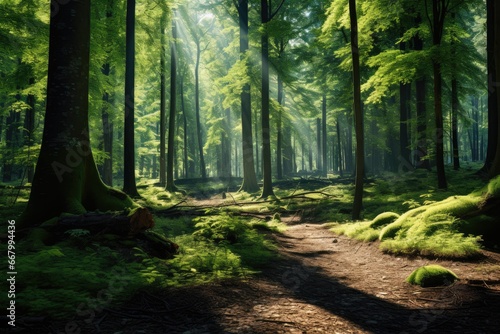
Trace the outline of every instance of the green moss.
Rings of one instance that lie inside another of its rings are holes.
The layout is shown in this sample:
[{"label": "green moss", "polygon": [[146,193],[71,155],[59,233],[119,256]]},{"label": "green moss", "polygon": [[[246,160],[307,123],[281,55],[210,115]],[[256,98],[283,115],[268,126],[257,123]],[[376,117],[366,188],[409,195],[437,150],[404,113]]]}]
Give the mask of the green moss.
[{"label": "green moss", "polygon": [[343,234],[354,239],[367,242],[377,240],[379,235],[379,231],[370,227],[371,222],[358,222],[354,223],[337,224],[331,228],[332,232],[339,234]]},{"label": "green moss", "polygon": [[432,287],[437,286],[448,285],[458,280],[458,277],[451,271],[439,265],[427,265],[419,268],[412,272],[406,280],[409,283],[415,285],[419,285],[423,287]]},{"label": "green moss", "polygon": [[500,176],[496,176],[498,177],[492,179],[488,184],[487,189],[487,197],[500,197]]},{"label": "green moss", "polygon": [[385,212],[376,216],[369,226],[372,228],[379,228],[387,225],[393,222],[400,217],[400,215],[396,213],[392,212]]}]

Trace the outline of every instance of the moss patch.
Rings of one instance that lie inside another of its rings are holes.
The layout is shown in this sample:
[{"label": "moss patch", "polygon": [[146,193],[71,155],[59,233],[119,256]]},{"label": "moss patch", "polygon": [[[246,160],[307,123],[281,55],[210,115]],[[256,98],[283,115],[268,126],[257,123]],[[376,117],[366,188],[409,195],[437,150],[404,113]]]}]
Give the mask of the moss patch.
[{"label": "moss patch", "polygon": [[423,287],[433,287],[438,286],[449,285],[459,279],[458,278],[457,275],[450,270],[443,267],[439,265],[427,265],[419,268],[412,272],[406,280],[409,283],[415,285],[419,285]]}]

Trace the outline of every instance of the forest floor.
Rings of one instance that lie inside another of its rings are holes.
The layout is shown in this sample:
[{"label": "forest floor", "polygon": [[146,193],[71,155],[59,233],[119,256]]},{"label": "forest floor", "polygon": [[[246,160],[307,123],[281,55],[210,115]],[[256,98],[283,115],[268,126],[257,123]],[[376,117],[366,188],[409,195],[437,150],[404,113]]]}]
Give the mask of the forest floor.
[{"label": "forest floor", "polygon": [[[261,273],[240,279],[222,280],[209,284],[141,293],[123,307],[100,310],[91,321],[86,322],[77,318],[64,322],[45,323],[41,332],[66,333],[183,333],[187,334],[216,333],[476,333],[498,333],[500,309],[500,254],[484,250],[482,259],[468,262],[388,255],[379,251],[377,242],[365,243],[334,234],[320,225],[295,218],[284,222],[290,227],[283,233],[269,233],[278,245],[280,260],[263,269]],[[406,277],[417,267],[432,263],[440,264],[454,271],[461,280],[448,287],[423,288],[405,283]]]}]

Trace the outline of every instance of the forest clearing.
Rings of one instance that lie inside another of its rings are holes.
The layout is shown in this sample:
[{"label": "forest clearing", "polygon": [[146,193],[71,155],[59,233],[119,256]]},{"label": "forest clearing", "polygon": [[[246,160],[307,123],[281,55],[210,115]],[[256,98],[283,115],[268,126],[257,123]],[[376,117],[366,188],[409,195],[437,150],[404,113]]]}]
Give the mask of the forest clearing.
[{"label": "forest clearing", "polygon": [[498,333],[500,296],[500,2],[494,0],[278,0],[49,0],[0,0],[0,241],[3,251],[0,303],[4,309],[2,329],[10,333],[402,333]]}]

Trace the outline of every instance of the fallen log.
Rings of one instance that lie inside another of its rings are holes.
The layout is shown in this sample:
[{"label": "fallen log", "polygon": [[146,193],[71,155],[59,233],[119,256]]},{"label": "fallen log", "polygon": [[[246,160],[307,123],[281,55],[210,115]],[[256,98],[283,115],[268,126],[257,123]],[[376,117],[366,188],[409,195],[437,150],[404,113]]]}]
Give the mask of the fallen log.
[{"label": "fallen log", "polygon": [[154,227],[154,222],[153,217],[149,210],[141,207],[134,210],[127,214],[120,212],[107,213],[89,212],[81,215],[61,216],[55,225],[51,228],[58,232],[63,232],[74,229],[82,229],[87,230],[92,234],[102,233],[105,234],[114,234],[122,236],[133,236]]}]

